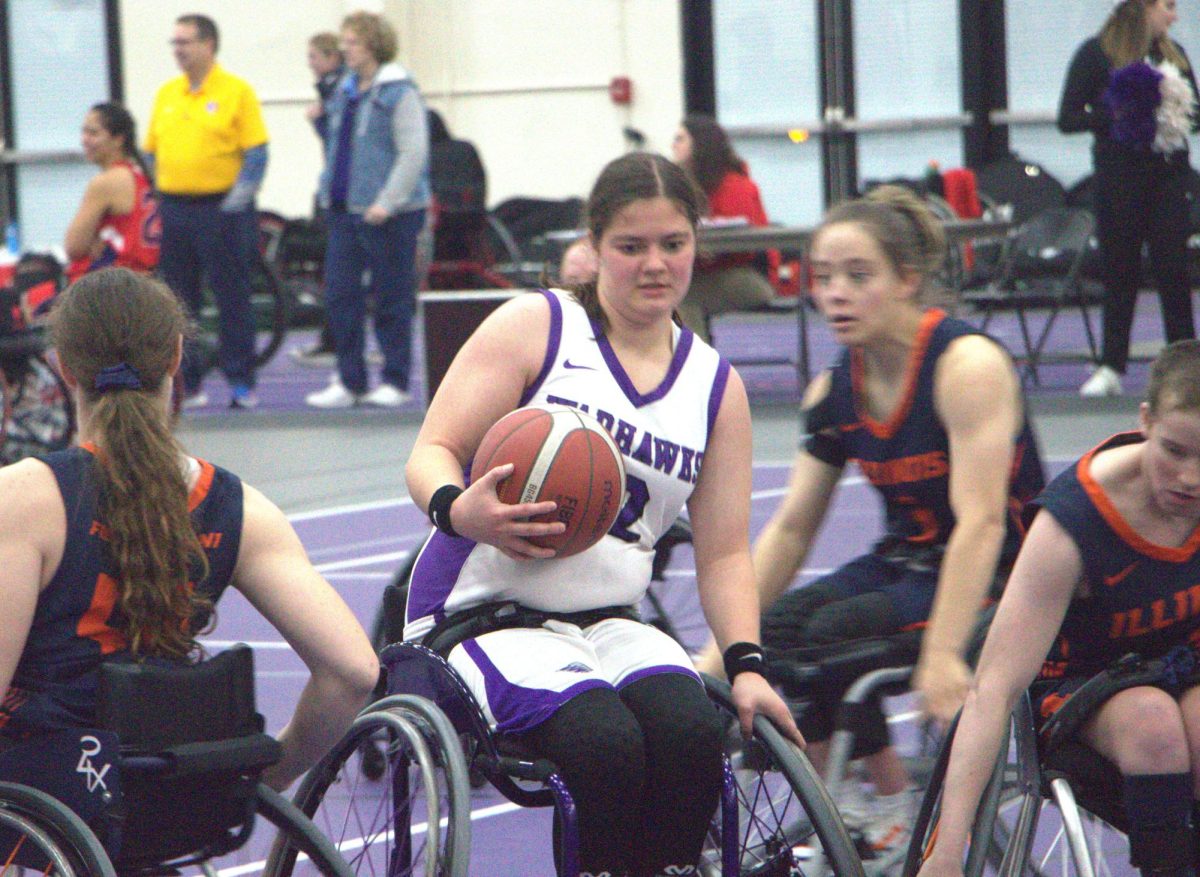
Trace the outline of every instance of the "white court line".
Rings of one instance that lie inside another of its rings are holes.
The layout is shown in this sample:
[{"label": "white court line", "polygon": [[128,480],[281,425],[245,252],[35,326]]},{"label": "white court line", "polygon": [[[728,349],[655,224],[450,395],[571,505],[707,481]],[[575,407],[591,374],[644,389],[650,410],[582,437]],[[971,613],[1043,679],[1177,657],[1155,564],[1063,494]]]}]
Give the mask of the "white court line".
[{"label": "white court line", "polygon": [[[472,812],[469,819],[473,822],[521,809],[521,806],[511,802],[506,802],[477,810]],[[218,877],[234,877],[261,872],[265,866],[266,859],[254,862],[218,870]],[[365,843],[365,838],[354,838],[337,844],[338,851],[344,853],[361,848]],[[411,827],[410,834],[414,836],[424,833],[429,825],[426,821]],[[391,842],[394,833],[389,831],[376,837],[385,842]],[[306,854],[298,854],[297,862],[308,861]]]},{"label": "white court line", "polygon": [[294,513],[287,515],[288,519],[293,523],[328,517],[333,517],[343,515],[394,507],[400,507],[414,504],[412,499],[408,497],[363,502]]}]

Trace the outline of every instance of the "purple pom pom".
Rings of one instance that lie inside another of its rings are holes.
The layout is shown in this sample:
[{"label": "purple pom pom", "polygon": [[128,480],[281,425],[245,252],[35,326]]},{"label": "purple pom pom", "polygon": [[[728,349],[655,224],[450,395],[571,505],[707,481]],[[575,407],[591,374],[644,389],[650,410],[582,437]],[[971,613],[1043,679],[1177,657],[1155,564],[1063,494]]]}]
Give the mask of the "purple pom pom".
[{"label": "purple pom pom", "polygon": [[1127,145],[1149,148],[1156,135],[1156,111],[1161,101],[1160,84],[1163,78],[1163,74],[1146,63],[1138,61],[1113,71],[1103,98],[1112,115],[1111,135],[1114,141]]}]

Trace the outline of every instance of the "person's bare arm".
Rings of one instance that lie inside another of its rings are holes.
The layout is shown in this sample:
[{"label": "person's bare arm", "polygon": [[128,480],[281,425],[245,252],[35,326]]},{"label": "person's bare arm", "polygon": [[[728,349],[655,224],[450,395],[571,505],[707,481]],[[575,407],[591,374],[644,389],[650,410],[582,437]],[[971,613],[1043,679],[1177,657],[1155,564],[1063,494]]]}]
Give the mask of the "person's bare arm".
[{"label": "person's bare arm", "polygon": [[[759,606],[749,548],[749,517],[751,478],[751,433],[749,408],[744,386],[736,372],[731,372],[711,436],[707,444],[700,477],[687,506],[693,530],[698,585],[702,608],[720,651],[737,642],[759,643]],[[749,737],[754,714],[765,714],[800,747],[805,744],[788,709],[760,673],[742,672],[733,680],[733,696],[744,734]]]},{"label": "person's bare arm", "polygon": [[132,173],[125,167],[113,167],[99,173],[89,181],[80,205],[67,230],[64,241],[64,248],[69,259],[76,260],[97,255],[99,247],[98,232],[101,223],[107,213],[126,213],[132,209],[135,187]]},{"label": "person's bare arm", "polygon": [[22,655],[31,627],[40,591],[54,574],[65,540],[66,517],[63,503],[52,472],[44,463],[30,459],[0,469],[0,605],[3,619],[0,623],[0,702],[4,699]]},{"label": "person's bare arm", "polygon": [[970,688],[956,732],[944,786],[937,840],[918,877],[956,877],[962,873],[962,855],[982,792],[992,771],[1006,724],[1018,697],[1035,677],[1059,629],[1083,570],[1076,544],[1049,512],[1039,512],[1026,538],[988,634],[977,673]]},{"label": "person's bare arm", "polygon": [[935,379],[935,404],[949,438],[949,501],[956,518],[940,569],[938,586],[912,684],[922,696],[927,713],[948,722],[961,705],[970,682],[970,671],[964,660],[964,652],[993,579],[1006,534],[1014,442],[1022,421],[1022,403],[1018,380],[1008,356],[994,342],[978,335],[958,338],[941,358]]},{"label": "person's bare arm", "polygon": [[[445,484],[464,486],[463,472],[488,429],[504,415],[516,408],[524,391],[540,371],[545,353],[550,321],[549,307],[542,295],[526,293],[493,312],[468,339],[454,359],[430,405],[404,471],[410,493],[417,506],[427,511],[432,495]],[[472,472],[472,484],[450,506],[451,523],[457,533],[472,540],[493,545],[512,557],[552,558],[554,551],[534,545],[528,537],[561,533],[566,527],[561,523],[536,523],[525,519],[555,510],[554,502],[504,504],[496,497],[496,484],[511,472],[511,465],[486,473]]]},{"label": "person's bare arm", "polygon": [[[754,543],[752,557],[760,609],[766,609],[790,586],[801,566],[819,530],[835,491],[842,469],[820,461],[802,449],[795,458],[785,496]],[[718,677],[723,675],[721,650],[715,641],[710,641],[697,660],[696,665],[701,671]],[[829,376],[825,374],[815,379],[806,396],[805,405],[809,406],[828,392]]]},{"label": "person's bare arm", "polygon": [[379,671],[378,661],[365,632],[343,600],[313,567],[294,531],[280,510],[255,489],[245,484],[244,515],[241,545],[232,583],[277,630],[305,663],[311,674],[292,717],[278,737],[283,747],[283,759],[264,773],[263,781],[280,791],[320,759],[340,739],[373,690]]}]

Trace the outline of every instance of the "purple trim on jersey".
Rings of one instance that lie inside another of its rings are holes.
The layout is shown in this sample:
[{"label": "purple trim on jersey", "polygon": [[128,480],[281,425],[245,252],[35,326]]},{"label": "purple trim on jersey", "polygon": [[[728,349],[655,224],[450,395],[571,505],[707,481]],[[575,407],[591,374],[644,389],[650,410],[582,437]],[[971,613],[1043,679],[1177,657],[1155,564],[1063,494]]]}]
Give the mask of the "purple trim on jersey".
[{"label": "purple trim on jersey", "polygon": [[668,673],[675,673],[687,676],[702,684],[702,680],[696,671],[680,665],[667,664],[642,668],[624,677],[617,685],[618,691],[633,683],[652,676]]},{"label": "purple trim on jersey", "polygon": [[722,357],[719,361],[718,369],[715,376],[708,403],[707,434],[706,438],[710,438],[723,398],[731,368],[730,363]]},{"label": "purple trim on jersey", "polygon": [[413,571],[405,614],[407,623],[433,614],[438,621],[442,619],[445,604],[471,552],[477,545],[475,541],[461,537],[452,537],[437,530],[431,536],[421,552]]},{"label": "purple trim on jersey", "polygon": [[468,640],[463,643],[464,649],[483,675],[488,706],[496,720],[498,731],[505,733],[519,733],[531,730],[546,721],[560,708],[582,692],[596,688],[612,688],[606,681],[595,678],[589,678],[560,692],[519,686],[507,680],[478,644],[477,640]]},{"label": "purple trim on jersey", "polygon": [[600,351],[612,375],[629,401],[636,407],[642,407],[663,398],[670,390],[681,372],[694,340],[694,335],[686,326],[682,329],[667,373],[660,385],[643,396],[638,392],[621,364],[599,324],[593,320],[592,325]]},{"label": "purple trim on jersey", "polygon": [[550,325],[546,351],[542,367],[534,381],[522,394],[518,407],[523,407],[529,404],[553,367],[557,357],[561,343],[562,331],[562,310],[560,301],[556,295],[545,289],[539,290],[549,303],[550,309]]}]

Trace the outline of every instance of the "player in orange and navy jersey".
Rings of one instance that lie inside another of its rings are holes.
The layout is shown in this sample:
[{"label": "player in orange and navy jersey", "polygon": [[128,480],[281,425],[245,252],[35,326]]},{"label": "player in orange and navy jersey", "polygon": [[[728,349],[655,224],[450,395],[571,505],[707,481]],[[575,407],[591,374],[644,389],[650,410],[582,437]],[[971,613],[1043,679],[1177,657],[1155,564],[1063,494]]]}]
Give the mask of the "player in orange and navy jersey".
[{"label": "player in orange and navy jersey", "polygon": [[187,323],[180,304],[164,284],[120,267],[89,273],[62,294],[52,317],[53,337],[66,381],[73,389],[83,445],[0,469],[0,663],[0,749],[61,729],[94,727],[98,670],[104,660],[192,660],[199,650],[196,637],[208,627],[213,608],[227,586],[237,589],[270,621],[312,673],[289,725],[279,734],[284,756],[262,778],[280,790],[320,758],[345,730],[377,680],[378,665],[369,641],[346,605],[313,568],[289,523],[271,502],[228,471],[187,455],[170,433],[170,399]]},{"label": "player in orange and navy jersey", "polygon": [[[933,292],[932,278],[944,259],[945,239],[939,223],[912,193],[896,187],[879,187],[867,197],[834,207],[815,232],[811,251],[814,299],[843,349],[832,368],[815,378],[804,399],[809,434],[794,464],[787,494],[755,544],[754,561],[763,608],[763,644],[777,649],[816,646],[925,628],[913,684],[928,714],[948,720],[961,704],[971,675],[963,657],[980,609],[1016,554],[1022,531],[1019,510],[1045,483],[1011,358],[998,343],[927,303]],[[874,787],[874,801],[841,801],[844,816],[871,871],[885,870],[907,848],[910,780],[890,741],[879,703],[873,702],[857,728],[855,757],[861,757]],[[810,584],[784,593],[797,575],[823,521],[846,464],[853,460],[884,501],[885,535],[870,552]],[[842,687],[816,685],[804,693],[811,701],[799,720],[815,763],[822,764]],[[842,784],[849,795],[863,788],[857,781]]]},{"label": "player in orange and navy jersey", "polygon": [[1116,689],[1079,725],[1078,740],[1115,764],[1122,777],[1121,797],[1127,819],[1132,863],[1146,875],[1195,875],[1197,858],[1194,810],[1200,785],[1200,675],[1196,671],[1196,646],[1200,638],[1200,342],[1186,339],[1165,347],[1152,368],[1147,401],[1140,406],[1140,430],[1111,437],[1053,480],[1033,506],[1037,510],[993,621],[955,739],[943,793],[937,841],[920,877],[962,877],[962,853],[978,801],[1017,699],[1029,686],[1038,722],[1048,719],[1093,676],[1131,653],[1143,659],[1166,659],[1160,680]]}]

